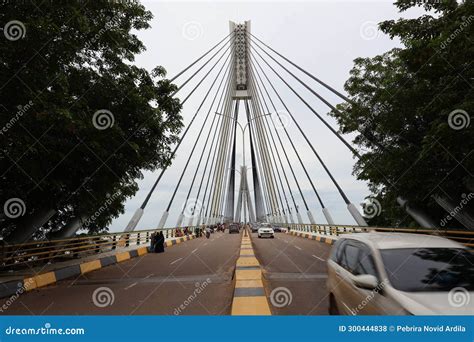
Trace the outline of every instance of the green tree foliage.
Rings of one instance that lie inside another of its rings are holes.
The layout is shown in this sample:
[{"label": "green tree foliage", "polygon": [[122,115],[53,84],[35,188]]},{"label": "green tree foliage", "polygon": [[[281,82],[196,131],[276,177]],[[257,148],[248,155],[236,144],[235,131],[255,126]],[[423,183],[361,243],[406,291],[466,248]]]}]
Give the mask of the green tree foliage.
[{"label": "green tree foliage", "polygon": [[[434,218],[439,219],[447,214],[434,200],[434,196],[443,196],[459,204],[461,197],[474,191],[472,174],[474,170],[474,125],[472,121],[474,113],[474,2],[468,1],[459,4],[455,1],[428,2],[400,1],[395,3],[402,12],[414,6],[423,6],[427,13],[415,19],[404,19],[386,21],[379,24],[380,29],[392,38],[398,37],[404,46],[372,58],[357,58],[345,87],[353,102],[338,105],[339,112],[332,112],[344,133],[356,132],[355,143],[359,146],[363,156],[355,165],[354,172],[358,178],[368,181],[374,196],[382,203],[383,213],[371,220],[371,224],[392,225],[416,225],[396,203],[396,199],[399,194],[422,208]],[[450,225],[460,227],[459,222],[452,220]],[[470,203],[470,212],[474,203]]]},{"label": "green tree foliage", "polygon": [[[0,26],[4,26],[0,38],[0,176],[1,226],[4,235],[14,229],[21,229],[25,219],[43,210],[53,209],[57,210],[45,230],[58,230],[72,218],[80,215],[86,218],[95,217],[88,229],[95,231],[104,229],[112,219],[122,213],[124,200],[138,191],[136,180],[142,177],[142,170],[154,170],[170,163],[170,145],[176,142],[182,126],[179,101],[169,95],[177,88],[164,79],[165,71],[161,66],[151,72],[133,65],[134,57],[146,48],[133,32],[148,28],[153,15],[137,2],[96,0],[91,2],[73,1],[35,1],[1,2],[0,7]],[[2,207],[9,198],[19,198],[26,204],[24,215],[14,219],[6,217]]]}]

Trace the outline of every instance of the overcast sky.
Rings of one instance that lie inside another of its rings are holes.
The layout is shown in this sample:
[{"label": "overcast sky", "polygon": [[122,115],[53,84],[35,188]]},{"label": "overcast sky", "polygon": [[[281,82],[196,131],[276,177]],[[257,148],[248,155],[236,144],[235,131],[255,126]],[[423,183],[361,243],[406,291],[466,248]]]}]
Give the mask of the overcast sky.
[{"label": "overcast sky", "polygon": [[[343,87],[355,58],[375,56],[401,44],[397,41],[391,40],[376,29],[376,23],[384,20],[419,16],[422,12],[419,8],[400,14],[390,1],[379,0],[375,1],[264,1],[260,2],[250,1],[237,2],[225,1],[192,2],[172,1],[141,1],[154,15],[150,30],[137,32],[138,37],[145,43],[147,51],[137,57],[136,64],[149,70],[158,65],[164,66],[171,78],[229,33],[229,21],[242,22],[250,19],[252,33],[299,65],[344,94]],[[370,194],[365,183],[357,180],[352,174],[354,160],[349,151],[278,79],[269,72],[270,77],[294,115],[352,202],[358,206]],[[181,146],[171,168],[166,172],[148,205],[137,229],[155,229],[165,209],[189,154],[208,107],[204,106]],[[338,224],[354,224],[353,220],[345,208],[345,204],[293,123],[288,128],[312,178],[323,200]],[[134,212],[140,205],[158,174],[145,172],[144,179],[139,180],[140,191],[126,203],[126,212],[112,222],[111,231],[122,231]],[[183,205],[202,146],[205,135],[198,146],[176,197],[166,225],[170,227],[176,224],[177,217]],[[317,222],[325,223],[319,205],[294,154],[289,155],[305,196]],[[208,79],[183,107],[182,115],[186,124],[190,121],[213,78],[211,73]],[[332,126],[337,129],[336,121],[326,115],[330,109],[289,77],[287,79]],[[341,101],[316,83],[305,78],[311,86],[333,104]],[[188,84],[178,95],[182,99],[194,85]],[[237,155],[237,165],[241,165],[242,157],[240,148]],[[184,75],[175,82],[178,86],[186,79]],[[237,144],[241,146],[239,132]],[[350,141],[352,136],[345,136]],[[297,199],[302,205],[298,194]]]}]

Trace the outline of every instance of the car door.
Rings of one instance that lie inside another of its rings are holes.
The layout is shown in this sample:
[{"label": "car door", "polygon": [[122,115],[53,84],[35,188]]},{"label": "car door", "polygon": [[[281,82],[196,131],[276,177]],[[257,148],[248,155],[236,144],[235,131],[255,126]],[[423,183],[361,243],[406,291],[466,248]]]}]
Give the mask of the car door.
[{"label": "car door", "polygon": [[359,292],[353,281],[354,275],[356,271],[358,263],[358,255],[360,251],[355,241],[348,239],[342,249],[339,263],[340,267],[336,271],[337,275],[340,280],[338,286],[337,284],[338,290],[339,298],[335,297],[337,302],[339,310],[347,314],[357,314],[356,307],[358,306]]},{"label": "car door", "polygon": [[383,309],[378,305],[381,301],[381,296],[383,296],[383,284],[380,283],[380,277],[377,270],[373,254],[369,246],[363,243],[359,242],[354,245],[360,250],[357,257],[357,265],[355,269],[351,274],[352,278],[359,275],[371,275],[377,278],[379,285],[374,289],[364,289],[357,286],[353,283],[353,297],[352,302],[354,306],[354,310],[356,314],[367,315],[379,315],[384,314]]},{"label": "car door", "polygon": [[344,307],[342,303],[340,302],[344,295],[343,291],[341,291],[340,285],[343,280],[341,274],[342,270],[341,261],[342,253],[347,239],[340,239],[335,242],[332,249],[330,257],[328,261],[328,284],[327,282],[328,291],[334,296],[338,308],[341,313],[345,313]]}]

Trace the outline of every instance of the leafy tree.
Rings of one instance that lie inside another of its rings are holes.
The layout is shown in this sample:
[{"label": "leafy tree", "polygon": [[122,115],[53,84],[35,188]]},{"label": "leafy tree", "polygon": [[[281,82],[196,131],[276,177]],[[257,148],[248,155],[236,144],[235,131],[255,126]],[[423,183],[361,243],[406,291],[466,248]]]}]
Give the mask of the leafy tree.
[{"label": "leafy tree", "polygon": [[159,66],[151,72],[133,65],[135,55],[144,51],[145,47],[132,31],[148,28],[153,15],[137,2],[96,0],[91,2],[65,1],[60,3],[37,1],[1,2],[0,7],[0,26],[4,24],[0,44],[0,129],[0,204],[2,208],[9,199],[18,198],[25,203],[24,215],[13,219],[3,209],[0,221],[3,235],[23,231],[43,213],[54,209],[55,213],[43,228],[44,232],[59,230],[74,217],[90,218],[88,227],[92,232],[104,229],[112,219],[124,211],[123,202],[138,191],[136,180],[143,177],[142,170],[154,170],[170,163],[170,145],[175,143],[182,126],[179,101],[169,96],[177,88],[164,78],[165,70]]},{"label": "leafy tree", "polygon": [[[418,18],[385,21],[379,24],[380,29],[392,38],[398,37],[404,46],[371,58],[357,58],[345,87],[353,102],[339,105],[337,110],[330,113],[337,119],[343,133],[356,132],[355,142],[360,148],[363,157],[355,164],[354,173],[360,179],[368,181],[373,194],[381,203],[383,212],[371,220],[371,224],[412,226],[417,224],[397,205],[396,198],[402,196],[421,208],[437,221],[447,214],[434,199],[439,195],[457,205],[463,197],[474,192],[473,172],[474,168],[474,123],[469,124],[474,112],[474,38],[474,2],[468,1],[459,4],[455,1],[428,2],[401,0],[394,3],[402,12],[414,6],[423,6],[427,13]],[[462,210],[472,215],[473,203],[469,202]],[[452,220],[446,226],[462,227],[459,222]]]}]

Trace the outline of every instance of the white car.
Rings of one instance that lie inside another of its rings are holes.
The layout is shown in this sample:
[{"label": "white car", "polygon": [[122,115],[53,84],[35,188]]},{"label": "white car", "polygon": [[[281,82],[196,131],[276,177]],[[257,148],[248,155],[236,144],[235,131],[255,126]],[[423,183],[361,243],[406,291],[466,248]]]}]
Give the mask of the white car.
[{"label": "white car", "polygon": [[451,240],[439,237],[419,234],[395,233],[359,233],[344,235],[335,242],[327,264],[328,268],[329,314],[368,315],[472,315],[474,311],[474,255],[463,246]]},{"label": "white car", "polygon": [[267,237],[274,238],[274,231],[271,225],[269,224],[263,224],[259,227],[258,232],[258,238]]}]

